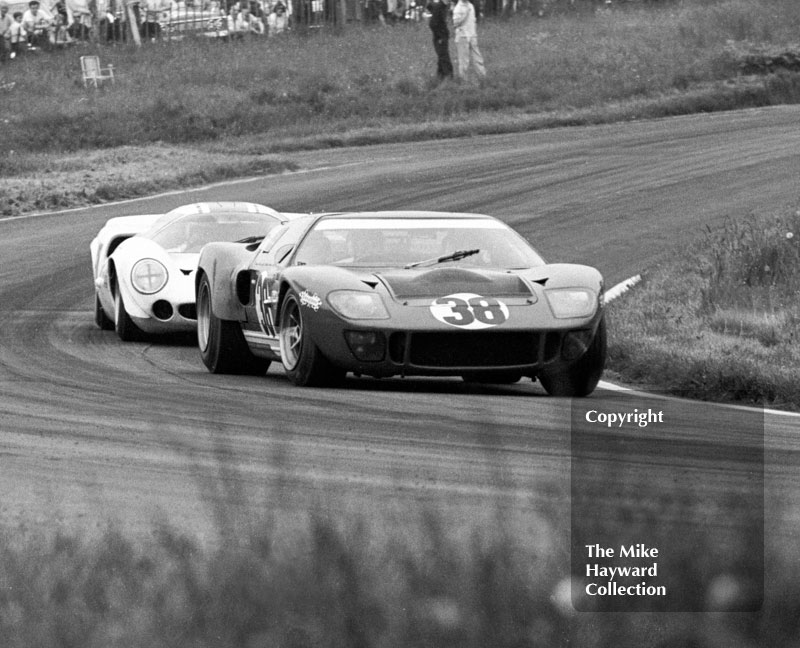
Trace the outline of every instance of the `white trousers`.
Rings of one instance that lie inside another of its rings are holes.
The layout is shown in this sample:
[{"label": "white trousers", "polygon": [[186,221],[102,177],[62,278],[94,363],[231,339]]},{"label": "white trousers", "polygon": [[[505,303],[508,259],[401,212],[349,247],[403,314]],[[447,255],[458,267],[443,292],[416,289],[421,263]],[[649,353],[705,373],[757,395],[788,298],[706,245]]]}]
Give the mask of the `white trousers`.
[{"label": "white trousers", "polygon": [[477,41],[477,37],[462,39],[455,40],[458,62],[458,76],[466,81],[471,62],[478,77],[483,78],[486,76],[486,72],[482,55],[478,47]]}]

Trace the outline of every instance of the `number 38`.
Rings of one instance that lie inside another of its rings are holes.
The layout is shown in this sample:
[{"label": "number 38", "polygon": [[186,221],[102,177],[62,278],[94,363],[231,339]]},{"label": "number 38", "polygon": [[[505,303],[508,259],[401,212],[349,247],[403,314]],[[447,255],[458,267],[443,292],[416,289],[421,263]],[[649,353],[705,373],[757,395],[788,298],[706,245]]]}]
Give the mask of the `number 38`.
[{"label": "number 38", "polygon": [[507,306],[502,302],[494,298],[465,293],[460,293],[443,297],[436,300],[431,304],[431,311],[436,319],[450,325],[473,329],[485,328],[499,325],[507,320],[509,314]]}]

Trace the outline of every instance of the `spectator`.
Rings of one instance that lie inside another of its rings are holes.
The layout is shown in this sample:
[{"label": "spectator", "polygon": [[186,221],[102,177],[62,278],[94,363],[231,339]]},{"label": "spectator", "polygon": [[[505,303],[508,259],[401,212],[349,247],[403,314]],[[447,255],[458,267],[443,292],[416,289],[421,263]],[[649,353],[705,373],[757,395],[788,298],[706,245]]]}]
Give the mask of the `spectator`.
[{"label": "spectator", "polygon": [[428,6],[428,10],[431,15],[429,22],[429,26],[432,32],[434,49],[437,56],[437,77],[441,80],[453,77],[453,67],[449,52],[449,31],[447,23],[448,8],[443,0],[434,0]]},{"label": "spectator", "polygon": [[31,47],[48,47],[53,41],[53,17],[51,13],[45,9],[41,8],[39,0],[30,0],[29,5],[29,9],[24,12],[22,16],[22,24],[28,37],[28,42]]},{"label": "spectator", "polygon": [[0,62],[4,62],[8,59],[10,51],[11,33],[11,28],[14,21],[12,17],[8,14],[9,8],[7,2],[0,0]]},{"label": "spectator", "polygon": [[13,22],[10,29],[10,46],[11,50],[10,57],[12,59],[27,49],[27,45],[28,35],[24,28],[22,21],[23,17],[23,13],[18,11],[13,14]]},{"label": "spectator", "polygon": [[65,26],[69,26],[72,22],[71,17],[64,0],[58,0],[49,8],[52,15],[53,23],[53,31],[55,32],[56,18],[61,15],[62,22]]},{"label": "spectator", "polygon": [[252,17],[261,20],[263,23],[264,14],[263,9],[260,3],[256,0],[249,0],[250,13]]},{"label": "spectator", "polygon": [[123,41],[126,37],[125,28],[125,19],[124,6],[122,0],[96,0],[96,9],[98,21],[98,32],[101,39],[107,42]]},{"label": "spectator", "polygon": [[64,47],[73,43],[73,40],[69,33],[63,17],[60,13],[56,13],[54,16],[53,42],[56,47]]},{"label": "spectator", "polygon": [[288,24],[288,19],[285,5],[280,0],[273,6],[272,10],[267,19],[268,23],[268,35],[271,36],[285,32]]},{"label": "spectator", "polygon": [[476,14],[475,9],[470,0],[458,0],[453,13],[453,23],[455,30],[455,39],[458,62],[458,75],[462,80],[466,80],[471,64],[479,78],[485,78],[486,72],[482,55],[477,45]]},{"label": "spectator", "polygon": [[141,6],[144,11],[144,20],[140,28],[141,38],[154,40],[160,37],[161,33],[161,28],[160,19],[163,12],[169,10],[170,6],[169,0],[144,0]]},{"label": "spectator", "polygon": [[264,28],[262,23],[250,13],[249,3],[245,3],[242,7],[234,21],[234,31],[239,38],[249,34],[263,34]]},{"label": "spectator", "polygon": [[227,27],[228,33],[230,38],[236,37],[236,22],[240,11],[238,2],[234,2],[228,7],[227,22]]},{"label": "spectator", "polygon": [[84,40],[89,40],[94,20],[92,10],[89,0],[66,0],[66,5],[67,11],[70,16],[68,23],[70,34],[73,38]]}]

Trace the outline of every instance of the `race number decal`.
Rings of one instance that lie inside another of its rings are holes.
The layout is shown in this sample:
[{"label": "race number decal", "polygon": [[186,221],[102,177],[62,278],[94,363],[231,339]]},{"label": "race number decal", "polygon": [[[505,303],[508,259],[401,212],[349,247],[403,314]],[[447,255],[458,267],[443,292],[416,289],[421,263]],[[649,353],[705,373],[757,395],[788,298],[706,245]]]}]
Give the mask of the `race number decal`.
[{"label": "race number decal", "polygon": [[446,324],[466,329],[473,330],[489,328],[504,323],[509,317],[509,310],[505,303],[497,299],[470,293],[456,293],[436,299],[430,304],[430,311],[436,319]]}]

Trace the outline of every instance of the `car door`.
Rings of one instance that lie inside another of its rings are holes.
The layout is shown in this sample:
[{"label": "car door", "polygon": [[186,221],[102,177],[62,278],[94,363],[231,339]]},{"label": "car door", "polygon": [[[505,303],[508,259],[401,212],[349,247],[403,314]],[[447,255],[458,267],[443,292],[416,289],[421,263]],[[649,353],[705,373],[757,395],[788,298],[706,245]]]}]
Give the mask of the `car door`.
[{"label": "car door", "polygon": [[276,315],[279,282],[282,271],[290,259],[295,246],[311,224],[312,219],[301,218],[288,222],[273,230],[262,242],[250,266],[250,298],[246,307],[248,323],[252,323],[252,330],[256,330],[271,340],[277,340]]}]

